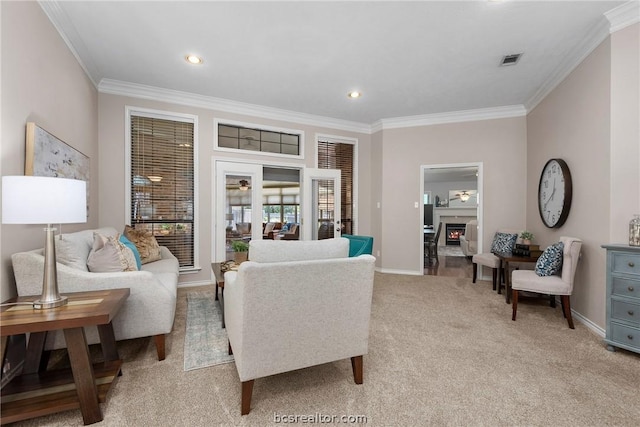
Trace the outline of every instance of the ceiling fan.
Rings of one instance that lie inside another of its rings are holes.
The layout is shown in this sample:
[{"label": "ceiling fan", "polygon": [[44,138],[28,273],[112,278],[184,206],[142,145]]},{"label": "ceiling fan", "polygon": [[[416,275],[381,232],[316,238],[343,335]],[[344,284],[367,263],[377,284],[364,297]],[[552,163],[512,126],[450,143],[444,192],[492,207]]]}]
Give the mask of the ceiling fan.
[{"label": "ceiling fan", "polygon": [[468,201],[471,195],[465,190],[464,190],[461,192],[456,194],[451,200],[459,199],[460,201],[464,203],[464,202]]},{"label": "ceiling fan", "polygon": [[243,179],[239,181],[239,185],[238,189],[241,191],[247,191],[249,188],[249,182],[246,180]]}]

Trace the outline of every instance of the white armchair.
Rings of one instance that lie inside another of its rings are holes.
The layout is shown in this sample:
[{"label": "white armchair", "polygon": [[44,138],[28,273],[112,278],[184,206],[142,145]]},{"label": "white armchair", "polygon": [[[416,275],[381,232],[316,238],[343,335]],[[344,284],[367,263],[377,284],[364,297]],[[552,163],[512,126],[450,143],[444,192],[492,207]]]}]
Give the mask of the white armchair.
[{"label": "white armchair", "polygon": [[477,227],[478,229],[478,224],[477,220],[470,220],[465,227],[465,231],[464,235],[460,236],[460,246],[462,251],[465,256],[470,257],[477,253],[477,246],[478,234]]},{"label": "white armchair", "polygon": [[254,379],[321,364],[351,358],[354,379],[357,384],[363,383],[363,355],[367,353],[375,258],[369,254],[349,258],[349,240],[342,238],[316,241],[304,241],[254,240],[250,242],[249,261],[242,263],[237,272],[226,272],[225,277],[224,311],[229,344],[229,351],[233,353],[242,388],[241,415],[249,414]]},{"label": "white armchair", "polygon": [[515,321],[517,311],[519,291],[525,291],[537,293],[561,296],[561,300],[564,317],[566,318],[570,328],[574,329],[570,306],[570,298],[574,285],[574,278],[582,244],[582,241],[576,238],[562,236],[560,240],[564,245],[563,249],[561,275],[539,276],[534,270],[518,270],[513,272],[512,277],[512,320]]}]

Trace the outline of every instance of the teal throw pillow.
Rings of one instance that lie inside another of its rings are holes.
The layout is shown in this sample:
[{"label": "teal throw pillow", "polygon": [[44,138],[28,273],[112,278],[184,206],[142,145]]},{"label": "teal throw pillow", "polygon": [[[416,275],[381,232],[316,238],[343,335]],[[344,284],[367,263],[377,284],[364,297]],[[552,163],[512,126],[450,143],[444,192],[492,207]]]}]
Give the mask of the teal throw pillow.
[{"label": "teal throw pillow", "polygon": [[561,271],[563,262],[563,253],[564,245],[561,241],[546,248],[544,252],[536,262],[535,271],[538,276],[549,276],[558,274]]},{"label": "teal throw pillow", "polygon": [[141,257],[139,252],[136,246],[128,239],[123,235],[120,235],[119,241],[125,245],[127,247],[132,250],[133,253],[135,258],[138,270],[140,270],[142,265],[141,261]]},{"label": "teal throw pillow", "polygon": [[498,232],[494,235],[494,239],[492,243],[491,249],[491,253],[511,253],[515,246],[518,235],[516,234]]}]

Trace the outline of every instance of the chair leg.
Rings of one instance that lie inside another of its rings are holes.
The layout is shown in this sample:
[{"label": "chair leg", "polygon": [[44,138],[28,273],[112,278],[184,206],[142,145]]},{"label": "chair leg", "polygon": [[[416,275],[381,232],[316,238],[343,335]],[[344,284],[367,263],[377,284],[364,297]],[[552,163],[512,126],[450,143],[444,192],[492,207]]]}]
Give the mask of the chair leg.
[{"label": "chair leg", "polygon": [[357,384],[362,384],[363,382],[363,356],[361,355],[359,356],[351,357],[352,368],[354,377],[354,382]]},{"label": "chair leg", "polygon": [[493,289],[494,291],[497,289],[498,294],[501,294],[501,283],[497,283],[497,270],[498,269],[494,268],[492,270]]},{"label": "chair leg", "polygon": [[253,386],[254,384],[254,380],[251,380],[242,382],[242,386],[241,409],[241,415],[247,415],[250,411],[251,402]]},{"label": "chair leg", "polygon": [[512,321],[515,321],[516,319],[517,308],[518,300],[518,290],[513,289],[512,292]]},{"label": "chair leg", "polygon": [[229,355],[233,355],[233,351],[229,340],[228,343],[228,353]]},{"label": "chair leg", "polygon": [[161,361],[165,359],[165,334],[154,335],[154,339],[156,347],[158,360]]},{"label": "chair leg", "polygon": [[568,295],[562,295],[561,298],[562,305],[564,316],[566,317],[568,324],[571,329],[575,329],[574,324],[572,318],[570,306],[570,296]]},{"label": "chair leg", "polygon": [[477,275],[477,263],[473,263],[472,266],[473,276],[472,283],[476,283]]}]

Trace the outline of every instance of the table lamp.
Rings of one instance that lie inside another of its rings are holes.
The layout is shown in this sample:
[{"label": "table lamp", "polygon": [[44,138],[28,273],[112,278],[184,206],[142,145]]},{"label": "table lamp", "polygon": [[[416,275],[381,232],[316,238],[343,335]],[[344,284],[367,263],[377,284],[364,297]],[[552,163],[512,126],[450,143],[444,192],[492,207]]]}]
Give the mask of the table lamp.
[{"label": "table lamp", "polygon": [[61,178],[34,176],[2,176],[2,224],[46,224],[45,234],[43,290],[40,298],[33,303],[34,309],[47,309],[61,306],[67,303],[67,297],[60,295],[58,289],[54,234],[57,228],[52,228],[51,224],[76,223],[85,223],[87,219],[86,192],[86,182],[80,180]]}]

